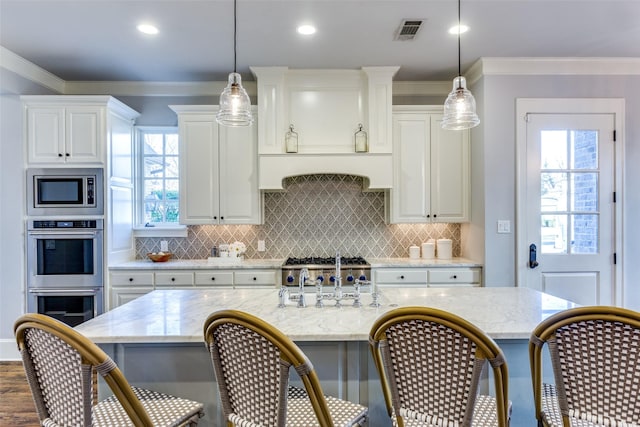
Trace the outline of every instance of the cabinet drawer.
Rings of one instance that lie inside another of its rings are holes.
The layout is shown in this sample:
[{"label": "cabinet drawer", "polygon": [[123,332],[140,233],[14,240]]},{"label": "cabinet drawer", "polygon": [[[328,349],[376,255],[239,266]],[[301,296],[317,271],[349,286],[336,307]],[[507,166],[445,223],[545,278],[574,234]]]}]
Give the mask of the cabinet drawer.
[{"label": "cabinet drawer", "polygon": [[428,275],[427,274],[427,270],[421,269],[413,269],[409,270],[380,270],[376,271],[376,283],[402,284],[404,283],[411,284],[427,284]]},{"label": "cabinet drawer", "polygon": [[155,273],[155,282],[156,286],[192,286],[194,283],[193,273],[189,272],[164,272],[160,273]]},{"label": "cabinet drawer", "polygon": [[276,283],[276,271],[244,271],[242,272],[235,272],[234,280],[234,284],[239,286],[248,285],[269,285],[275,287]]},{"label": "cabinet drawer", "polygon": [[446,270],[438,270],[434,269],[429,271],[429,284],[455,284],[457,283],[464,284],[480,283],[481,278],[480,271],[476,269]]},{"label": "cabinet drawer", "polygon": [[110,286],[120,286],[143,285],[153,285],[154,281],[152,272],[120,272],[116,273],[110,273]]},{"label": "cabinet drawer", "polygon": [[207,271],[209,272],[195,272],[195,282],[196,286],[233,286],[233,272]]}]

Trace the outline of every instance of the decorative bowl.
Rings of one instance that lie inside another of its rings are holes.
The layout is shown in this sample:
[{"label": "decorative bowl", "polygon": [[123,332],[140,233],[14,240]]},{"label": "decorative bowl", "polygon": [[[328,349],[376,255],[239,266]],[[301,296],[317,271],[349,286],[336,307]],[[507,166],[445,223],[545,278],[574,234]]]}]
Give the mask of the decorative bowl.
[{"label": "decorative bowl", "polygon": [[165,252],[160,252],[156,253],[147,253],[148,258],[152,260],[154,262],[164,262],[168,261],[171,257],[173,253]]}]

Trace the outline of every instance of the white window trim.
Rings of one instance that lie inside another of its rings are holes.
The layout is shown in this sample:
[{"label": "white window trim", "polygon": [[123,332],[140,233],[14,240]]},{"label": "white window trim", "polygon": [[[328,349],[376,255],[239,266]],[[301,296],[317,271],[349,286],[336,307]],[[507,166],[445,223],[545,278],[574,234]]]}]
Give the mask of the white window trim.
[{"label": "white window trim", "polygon": [[160,131],[164,132],[170,130],[178,133],[178,126],[135,126],[135,225],[133,228],[134,237],[187,237],[187,227],[181,224],[165,223],[157,223],[150,227],[145,226],[142,213],[142,205],[141,201],[143,198],[142,171],[141,156],[140,133],[145,132]]}]

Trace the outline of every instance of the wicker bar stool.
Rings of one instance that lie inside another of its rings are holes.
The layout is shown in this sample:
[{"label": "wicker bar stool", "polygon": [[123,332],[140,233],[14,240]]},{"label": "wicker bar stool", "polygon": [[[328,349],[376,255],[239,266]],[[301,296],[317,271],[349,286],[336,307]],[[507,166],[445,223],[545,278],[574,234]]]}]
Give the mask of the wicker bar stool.
[{"label": "wicker bar stool", "polygon": [[[94,343],[67,325],[48,316],[37,314],[26,314],[15,322],[14,331],[38,415],[42,426],[52,427],[61,426],[106,426],[110,427],[129,426],[169,426],[196,425],[203,414],[203,404],[165,394],[130,386],[122,373],[112,360]],[[94,370],[101,374],[113,393],[110,397],[94,405],[92,376]]]},{"label": "wicker bar stool", "polygon": [[[640,426],[640,312],[608,306],[590,306],[565,310],[550,317],[538,325],[531,335],[529,349],[536,416],[539,426],[577,426],[584,427],[611,426]],[[543,384],[542,348],[548,344],[555,384]]]},{"label": "wicker bar stool", "polygon": [[[361,405],[324,395],[316,373],[306,356],[286,335],[263,320],[244,312],[233,310],[223,310],[212,314],[205,320],[204,333],[206,345],[210,352],[222,401],[223,412],[228,426],[247,426],[282,427],[286,426],[305,427],[353,426],[366,424],[368,409]],[[289,370],[292,366],[298,374],[304,385],[304,390],[289,385]]]},{"label": "wicker bar stool", "polygon": [[[508,400],[508,372],[503,353],[493,340],[472,324],[454,314],[427,307],[403,307],[391,311],[378,318],[371,329],[369,340],[371,352],[379,373],[387,410],[394,426],[462,426],[508,426],[512,406]],[[496,397],[478,394],[479,379],[487,360],[492,367]]]}]

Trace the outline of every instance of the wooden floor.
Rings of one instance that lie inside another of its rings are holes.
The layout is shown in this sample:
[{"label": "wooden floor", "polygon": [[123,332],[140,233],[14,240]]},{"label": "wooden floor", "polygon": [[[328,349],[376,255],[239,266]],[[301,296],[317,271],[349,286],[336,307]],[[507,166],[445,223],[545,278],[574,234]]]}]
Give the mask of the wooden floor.
[{"label": "wooden floor", "polygon": [[23,367],[21,362],[8,362],[4,361],[0,363],[0,426],[6,426],[35,427],[39,426],[39,422],[24,371]]}]

